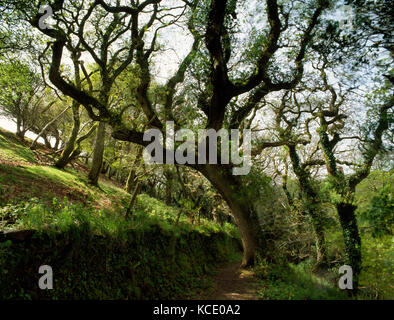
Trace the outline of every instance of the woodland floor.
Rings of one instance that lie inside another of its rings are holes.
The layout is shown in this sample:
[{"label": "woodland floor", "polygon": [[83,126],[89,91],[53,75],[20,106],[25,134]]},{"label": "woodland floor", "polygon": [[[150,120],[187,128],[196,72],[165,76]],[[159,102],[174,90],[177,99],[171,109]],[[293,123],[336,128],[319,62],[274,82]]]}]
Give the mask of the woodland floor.
[{"label": "woodland floor", "polygon": [[240,269],[241,262],[231,262],[222,266],[218,271],[214,279],[214,288],[209,294],[198,297],[203,300],[257,300],[258,298],[256,294],[256,280],[252,270],[244,269]]}]

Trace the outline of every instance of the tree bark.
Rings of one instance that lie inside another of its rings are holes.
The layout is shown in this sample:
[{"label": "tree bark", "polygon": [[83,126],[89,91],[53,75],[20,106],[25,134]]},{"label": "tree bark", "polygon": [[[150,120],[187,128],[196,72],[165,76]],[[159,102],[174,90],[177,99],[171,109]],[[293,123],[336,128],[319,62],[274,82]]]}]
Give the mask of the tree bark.
[{"label": "tree bark", "polygon": [[115,169],[111,167],[109,167],[108,174],[108,178],[110,179],[118,173],[118,170]]},{"label": "tree bark", "polygon": [[352,292],[356,294],[358,290],[359,275],[361,270],[361,239],[359,233],[357,221],[355,211],[357,207],[351,204],[345,203],[340,203],[336,206],[343,232],[345,251],[346,263],[352,267],[353,273],[353,288]]},{"label": "tree bark", "polygon": [[[288,150],[294,173],[296,174],[300,188],[302,197],[304,200],[303,210],[310,216],[315,237],[316,253],[316,261],[315,270],[326,267],[328,262],[327,255],[324,231],[324,225],[322,219],[322,213],[319,208],[320,203],[318,191],[317,193],[316,188],[312,185],[309,171],[308,171],[301,166],[300,159],[296,150],[296,145],[288,145]],[[288,192],[286,188],[284,192]]]},{"label": "tree bark", "polygon": [[243,192],[244,186],[237,177],[232,175],[231,169],[225,168],[223,166],[211,165],[209,164],[199,168],[199,170],[217,189],[223,197],[233,213],[235,223],[236,223],[240,231],[243,249],[242,267],[254,266],[256,259],[265,255],[266,244],[263,232],[254,204],[259,199],[253,199],[247,192]]},{"label": "tree bark", "polygon": [[38,140],[41,136],[49,127],[51,125],[57,121],[70,107],[69,105],[67,108],[66,108],[53,119],[49,122],[48,122],[37,136],[35,140],[33,142],[30,148],[30,149],[34,150],[36,147],[37,142]]},{"label": "tree bark", "polygon": [[46,147],[46,148],[51,149],[52,149],[52,146],[49,139],[47,135],[42,135],[43,141],[44,139],[44,143]]},{"label": "tree bark", "polygon": [[94,147],[93,157],[92,164],[88,177],[89,183],[96,186],[98,185],[98,181],[103,161],[104,146],[105,138],[105,124],[104,122],[100,122],[97,130],[96,139]]},{"label": "tree bark", "polygon": [[105,161],[103,161],[101,168],[101,169],[100,173],[104,175],[107,173],[110,167],[109,163]]},{"label": "tree bark", "polygon": [[129,173],[127,177],[125,189],[128,193],[131,193],[132,187],[134,185],[136,177],[137,166],[139,165],[142,158],[143,151],[143,147],[139,146],[137,148],[137,152],[136,157],[133,162],[130,169]]},{"label": "tree bark", "polygon": [[58,168],[62,169],[69,163],[70,157],[74,149],[80,128],[80,118],[79,113],[80,105],[74,100],[72,104],[73,118],[73,126],[72,131],[70,137],[66,143],[62,153],[59,159],[55,162],[55,166]]},{"label": "tree bark", "polygon": [[60,135],[58,130],[54,131],[56,132],[55,137],[55,144],[53,148],[55,150],[59,150],[59,146],[61,141]]},{"label": "tree bark", "polygon": [[136,198],[140,192],[142,186],[140,181],[139,180],[135,186],[130,202],[125,215],[126,219],[128,219],[131,213],[132,208],[135,202]]},{"label": "tree bark", "polygon": [[25,132],[26,131],[22,129],[22,121],[18,116],[17,121],[17,127],[16,136],[22,140],[24,140]]},{"label": "tree bark", "polygon": [[125,189],[128,193],[131,193],[132,187],[135,180],[136,175],[136,171],[133,165],[130,169],[127,179]]},{"label": "tree bark", "polygon": [[328,260],[327,255],[325,236],[324,230],[324,226],[321,220],[321,212],[314,212],[314,210],[311,210],[313,211],[309,213],[311,217],[312,221],[313,228],[315,236],[316,254],[316,261],[315,270],[327,267]]}]

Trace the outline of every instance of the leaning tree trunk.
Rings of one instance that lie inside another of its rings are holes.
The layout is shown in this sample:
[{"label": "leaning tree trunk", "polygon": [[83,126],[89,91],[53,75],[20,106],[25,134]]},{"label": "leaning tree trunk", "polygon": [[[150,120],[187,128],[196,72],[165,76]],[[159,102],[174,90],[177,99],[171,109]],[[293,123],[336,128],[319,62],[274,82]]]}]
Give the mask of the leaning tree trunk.
[{"label": "leaning tree trunk", "polygon": [[340,221],[343,232],[345,251],[346,263],[352,267],[353,273],[353,293],[356,294],[358,289],[359,276],[361,269],[361,239],[359,233],[357,221],[355,211],[357,207],[351,204],[345,203],[340,203],[336,206]]},{"label": "leaning tree trunk", "polygon": [[80,107],[78,103],[74,101],[73,101],[72,105],[73,117],[73,126],[71,134],[67,142],[66,143],[62,153],[59,159],[55,162],[55,166],[58,168],[63,169],[69,162],[70,156],[73,152],[80,128],[80,120],[79,111]]},{"label": "leaning tree trunk", "polygon": [[66,108],[54,118],[49,122],[45,125],[36,137],[31,146],[30,149],[34,150],[36,147],[38,140],[52,124],[54,124],[63,114],[67,112],[70,107],[69,105],[67,108]]},{"label": "leaning tree trunk", "polygon": [[105,124],[104,122],[100,122],[97,130],[96,139],[94,147],[94,150],[92,164],[90,171],[88,175],[89,182],[93,185],[98,185],[98,180],[102,165],[103,161],[104,146],[105,138]]},{"label": "leaning tree trunk", "polygon": [[125,189],[128,193],[131,193],[132,187],[134,184],[137,174],[137,169],[141,161],[143,152],[143,148],[142,147],[138,147],[136,156],[131,166],[129,173],[127,177]]},{"label": "leaning tree trunk", "polygon": [[129,193],[131,193],[132,189],[132,187],[134,184],[136,176],[136,169],[133,167],[131,167],[131,168],[128,175],[126,183],[125,190]]},{"label": "leaning tree trunk", "polygon": [[140,194],[142,185],[140,181],[137,181],[137,182],[134,189],[131,199],[127,208],[125,216],[127,220],[128,219],[132,211],[132,209],[138,195]]},{"label": "leaning tree trunk", "polygon": [[[65,166],[69,163],[77,159],[80,155],[82,151],[81,143],[85,140],[89,138],[97,128],[97,126],[95,123],[86,134],[78,138],[75,143],[75,147],[71,154],[69,156],[65,165]],[[86,156],[85,161],[86,166],[88,164],[89,156]]]},{"label": "leaning tree trunk", "polygon": [[239,229],[243,247],[242,267],[252,266],[256,263],[256,258],[264,256],[266,245],[263,232],[255,207],[256,202],[259,200],[249,195],[245,188],[239,180],[239,176],[233,176],[231,170],[219,165],[208,165],[202,166],[197,168],[217,189],[231,209],[235,222]]},{"label": "leaning tree trunk", "polygon": [[51,146],[50,138],[48,138],[48,136],[43,134],[42,137],[44,141],[45,147],[49,149],[52,149],[52,144]]}]

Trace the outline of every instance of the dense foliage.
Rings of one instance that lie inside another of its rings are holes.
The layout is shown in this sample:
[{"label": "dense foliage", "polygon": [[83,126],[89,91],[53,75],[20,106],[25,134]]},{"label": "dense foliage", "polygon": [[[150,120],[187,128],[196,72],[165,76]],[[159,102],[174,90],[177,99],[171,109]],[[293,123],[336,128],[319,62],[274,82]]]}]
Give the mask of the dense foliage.
[{"label": "dense foliage", "polygon": [[[393,6],[389,0],[255,0],[171,0],[119,1],[51,0],[44,11],[40,0],[0,0],[0,116],[16,124],[16,134],[0,131],[0,253],[0,271],[10,276],[0,291],[5,298],[176,298],[190,290],[221,261],[238,255],[231,238],[240,239],[242,249],[241,268],[255,268],[258,297],[274,299],[392,298],[393,252],[393,129],[394,83]],[[36,291],[30,276],[42,259],[59,269],[64,264],[57,285],[64,289],[52,293]],[[352,267],[352,289],[338,292],[339,268],[344,265]],[[146,138],[149,129],[154,129],[163,154],[147,152],[152,146]],[[216,142],[204,135],[198,142],[187,139],[201,134],[217,133]],[[227,141],[223,135],[238,132],[237,140]],[[18,234],[27,236],[19,243]],[[192,288],[185,288],[188,277]],[[99,265],[95,271],[92,260]]]}]

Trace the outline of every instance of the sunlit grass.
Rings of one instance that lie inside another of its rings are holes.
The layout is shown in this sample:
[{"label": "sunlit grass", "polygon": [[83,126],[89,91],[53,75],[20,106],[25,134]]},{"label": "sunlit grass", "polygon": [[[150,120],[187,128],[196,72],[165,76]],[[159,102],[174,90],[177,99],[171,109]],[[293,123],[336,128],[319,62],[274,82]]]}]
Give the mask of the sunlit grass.
[{"label": "sunlit grass", "polygon": [[0,158],[1,158],[7,161],[24,162],[29,162],[36,163],[34,152],[22,144],[18,141],[11,134],[4,131],[0,131]]}]

